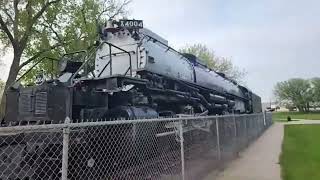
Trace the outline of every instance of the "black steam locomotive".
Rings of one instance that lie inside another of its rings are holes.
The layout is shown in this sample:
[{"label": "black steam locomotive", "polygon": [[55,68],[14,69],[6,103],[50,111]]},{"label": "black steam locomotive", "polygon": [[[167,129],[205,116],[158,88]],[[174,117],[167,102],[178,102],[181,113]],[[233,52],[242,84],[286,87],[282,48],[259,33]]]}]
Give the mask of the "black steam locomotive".
[{"label": "black steam locomotive", "polygon": [[[262,111],[260,97],[245,87],[238,84],[234,81],[202,64],[197,57],[191,54],[183,54],[168,46],[168,42],[156,34],[143,27],[142,21],[134,20],[122,20],[118,21],[109,21],[100,34],[100,40],[96,42],[95,47],[90,52],[82,51],[65,54],[58,62],[59,66],[59,75],[48,77],[44,74],[37,75],[36,84],[23,86],[19,83],[24,75],[20,78],[7,90],[6,95],[7,100],[5,117],[2,121],[3,126],[13,125],[58,123],[69,117],[74,123],[89,119],[93,121],[97,120],[132,119],[140,119],[164,117],[174,117],[220,115],[232,113],[241,114],[258,113]],[[39,63],[47,59],[43,58],[31,67],[25,74],[29,72]],[[107,142],[109,137],[103,137]],[[55,144],[56,148],[62,144]],[[142,138],[151,139],[145,136]],[[99,140],[100,145],[103,140]]]},{"label": "black steam locomotive", "polygon": [[[167,41],[147,29],[142,28],[142,21],[123,20],[117,23],[112,20],[101,32],[101,39],[96,45],[94,53],[84,53],[83,57],[78,56],[83,52],[77,52],[66,55],[59,61],[60,77],[49,79],[40,75],[37,85],[23,87],[15,83],[7,92],[7,111],[3,123],[11,123],[32,122],[36,123],[47,122],[55,123],[69,117],[74,121],[81,119],[148,118],[163,116],[192,115],[210,115],[234,113],[256,113],[261,112],[261,98],[248,89],[227,78],[224,74],[216,72],[202,64],[193,54],[181,54],[167,45]],[[92,55],[96,56],[93,64],[93,61]]]}]

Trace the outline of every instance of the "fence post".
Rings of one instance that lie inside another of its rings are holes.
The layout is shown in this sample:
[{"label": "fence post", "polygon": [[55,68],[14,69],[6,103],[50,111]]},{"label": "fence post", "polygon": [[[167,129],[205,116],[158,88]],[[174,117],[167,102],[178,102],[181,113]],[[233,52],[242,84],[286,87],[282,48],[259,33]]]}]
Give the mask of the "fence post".
[{"label": "fence post", "polygon": [[220,142],[220,138],[219,127],[219,123],[218,116],[216,116],[216,133],[217,137],[216,135],[217,139],[217,145],[218,159],[221,160],[221,155]]},{"label": "fence post", "polygon": [[238,149],[238,146],[239,142],[237,140],[237,126],[235,114],[233,111],[233,117],[234,131],[234,141],[233,142],[237,153]]},{"label": "fence post", "polygon": [[262,118],[263,114],[259,114],[259,137],[263,131],[264,123],[263,116]]},{"label": "fence post", "polygon": [[181,163],[182,179],[183,180],[185,180],[185,166],[184,151],[184,145],[183,130],[183,120],[179,120],[179,129],[180,143]]},{"label": "fence post", "polygon": [[237,137],[237,127],[235,114],[233,113],[234,129],[235,137]]},{"label": "fence post", "polygon": [[258,130],[259,132],[258,127],[258,120],[259,118],[256,114],[255,117],[254,122],[255,126],[254,124],[255,128],[254,126],[255,132],[255,140],[258,136]]},{"label": "fence post", "polygon": [[264,126],[266,126],[266,111],[263,111],[263,116]]},{"label": "fence post", "polygon": [[[68,172],[68,158],[69,142],[69,137],[70,131],[69,127],[65,127],[64,129],[63,127],[63,141],[62,164],[62,174],[61,179],[63,180],[67,180]],[[70,118],[66,116],[65,123],[66,124],[70,123]]]},{"label": "fence post", "polygon": [[[245,117],[244,120],[245,136],[246,140],[246,144],[249,144],[248,143],[248,136],[247,123],[247,118],[249,117]],[[246,145],[246,146],[247,146],[248,145]]]}]

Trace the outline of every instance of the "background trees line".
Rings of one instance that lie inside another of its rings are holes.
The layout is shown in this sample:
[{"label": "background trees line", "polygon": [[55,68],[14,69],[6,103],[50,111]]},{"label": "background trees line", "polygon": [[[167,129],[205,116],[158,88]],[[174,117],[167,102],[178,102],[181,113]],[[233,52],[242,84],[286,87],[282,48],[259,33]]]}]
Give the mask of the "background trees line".
[{"label": "background trees line", "polygon": [[[132,0],[35,0],[6,0],[0,2],[0,49],[4,52],[9,50],[13,52],[13,59],[9,60],[4,60],[12,62],[10,68],[8,77],[5,83],[2,83],[2,88],[6,89],[9,85],[13,83],[21,71],[33,64],[43,57],[58,58],[64,54],[69,52],[88,49],[92,46],[97,38],[98,27],[110,18],[117,18],[126,17],[128,13],[128,5]],[[192,53],[200,57],[207,66],[217,71],[225,73],[227,77],[237,80],[241,80],[246,73],[233,65],[231,59],[216,56],[214,52],[202,44],[183,47],[180,51]],[[43,70],[47,73],[51,73],[51,62],[44,62],[39,64],[38,70]],[[31,71],[24,80],[27,81],[32,81],[37,71]],[[0,119],[4,111],[5,98],[1,99]]]},{"label": "background trees line", "polygon": [[278,101],[289,109],[297,108],[299,111],[304,112],[309,112],[311,108],[315,108],[320,106],[320,77],[315,77],[317,78],[307,79],[295,78],[287,80],[288,81],[279,82],[275,85],[274,89],[274,93]]},{"label": "background trees line", "polygon": [[224,73],[227,77],[234,80],[238,82],[243,82],[243,80],[246,74],[246,71],[233,64],[232,59],[230,58],[216,55],[214,51],[203,44],[196,44],[192,45],[187,45],[179,50],[181,51],[179,52],[186,53],[190,53],[195,55],[208,67],[218,72]]}]

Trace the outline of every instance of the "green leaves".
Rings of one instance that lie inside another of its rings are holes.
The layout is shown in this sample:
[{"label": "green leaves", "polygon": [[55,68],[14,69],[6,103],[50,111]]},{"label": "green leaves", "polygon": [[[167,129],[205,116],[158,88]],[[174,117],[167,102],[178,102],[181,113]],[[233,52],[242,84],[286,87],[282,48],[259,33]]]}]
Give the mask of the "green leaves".
[{"label": "green leaves", "polygon": [[224,73],[228,78],[235,80],[239,82],[239,81],[243,80],[244,77],[246,73],[245,71],[240,69],[233,64],[231,59],[230,58],[222,57],[215,55],[214,51],[209,49],[206,45],[200,44],[196,44],[192,45],[188,45],[181,49],[180,48],[180,52],[185,53],[189,53],[194,55],[198,57],[200,61],[201,61],[210,68],[218,72]]},{"label": "green leaves", "polygon": [[311,82],[312,92],[313,100],[316,104],[318,107],[320,104],[320,79],[319,77],[315,77],[317,78],[314,78],[310,80]]},{"label": "green leaves", "polygon": [[[31,66],[38,60],[44,57],[57,58],[61,57],[63,54],[75,51],[86,50],[93,45],[98,36],[97,31],[98,24],[102,24],[109,16],[120,16],[126,13],[126,5],[131,1],[111,0],[43,0],[34,0],[32,1],[19,1],[19,10],[16,12],[18,19],[16,23],[19,31],[19,38],[20,40],[27,31],[28,25],[32,20],[32,19],[44,6],[44,4],[54,2],[54,4],[47,6],[45,10],[32,27],[31,32],[27,36],[27,40],[26,45],[23,49],[23,53],[20,64],[18,69],[24,69],[18,74],[20,74]],[[47,75],[52,73],[51,63],[43,62],[26,76],[23,80],[26,82],[32,82],[34,79],[34,75],[39,69],[43,70]],[[9,44],[8,38],[0,29],[0,41],[4,42],[5,40]],[[13,0],[8,1],[6,6],[13,6]],[[12,24],[10,31],[14,33],[14,27]],[[0,8],[0,15],[4,10]],[[13,12],[12,17],[15,17],[15,12]]]},{"label": "green leaves", "polygon": [[299,78],[294,78],[286,81],[280,82],[279,82],[275,85],[274,92],[275,96],[284,104],[289,107],[289,106],[293,106],[297,107],[300,111],[309,111],[310,105],[312,103],[319,102],[320,98],[319,94],[320,86],[320,79],[316,78],[312,80],[307,80]]}]

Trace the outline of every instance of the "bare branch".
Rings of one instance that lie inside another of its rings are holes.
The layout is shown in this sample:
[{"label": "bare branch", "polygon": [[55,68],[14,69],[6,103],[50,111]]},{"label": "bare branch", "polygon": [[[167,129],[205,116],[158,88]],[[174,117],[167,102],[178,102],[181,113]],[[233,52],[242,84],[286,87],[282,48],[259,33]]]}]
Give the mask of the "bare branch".
[{"label": "bare branch", "polygon": [[87,28],[87,21],[85,13],[85,11],[84,7],[82,7],[81,12],[82,17],[84,22],[84,24]]},{"label": "bare branch", "polygon": [[15,46],[15,43],[14,38],[8,28],[1,15],[0,16],[0,29],[2,29],[8,37],[13,46]]},{"label": "bare branch", "polygon": [[111,9],[112,9],[113,6],[110,6],[106,8],[101,12],[99,13],[96,19],[99,20],[97,19],[101,19],[100,18],[103,14],[107,12]]},{"label": "bare branch", "polygon": [[43,26],[50,29],[54,34],[56,37],[57,38],[53,38],[60,43],[63,43],[64,41],[60,36],[58,32],[53,28],[53,25],[57,25],[58,24],[48,22],[48,20],[44,18],[44,20],[46,23],[47,24],[43,23],[42,24]]},{"label": "bare branch", "polygon": [[19,0],[14,0],[14,15],[15,15],[13,24],[13,28],[14,38],[17,39],[18,39],[18,18],[19,14],[18,7]]},{"label": "bare branch", "polygon": [[47,9],[47,8],[53,4],[60,2],[62,0],[56,0],[52,1],[49,1],[43,6],[42,7],[34,16],[34,17],[31,18],[30,22],[28,22],[28,26],[20,42],[21,46],[25,46],[29,37],[31,31],[33,27],[33,26],[36,22],[43,14]]},{"label": "bare branch", "polygon": [[4,14],[5,13],[12,23],[14,23],[14,19],[13,18],[8,11],[8,9],[3,9]]},{"label": "bare branch", "polygon": [[33,16],[32,15],[32,6],[31,8],[32,4],[31,6],[32,1],[28,1],[25,8],[27,12],[29,17]]},{"label": "bare branch", "polygon": [[47,9],[50,5],[60,2],[62,0],[56,0],[52,1],[49,1],[40,9],[32,19],[31,23],[32,23],[34,24],[40,17]]},{"label": "bare branch", "polygon": [[113,18],[121,13],[125,7],[126,6],[130,3],[131,3],[131,0],[127,0],[125,1],[121,4],[121,5],[116,11],[113,15],[109,16],[110,19],[114,19]]}]

